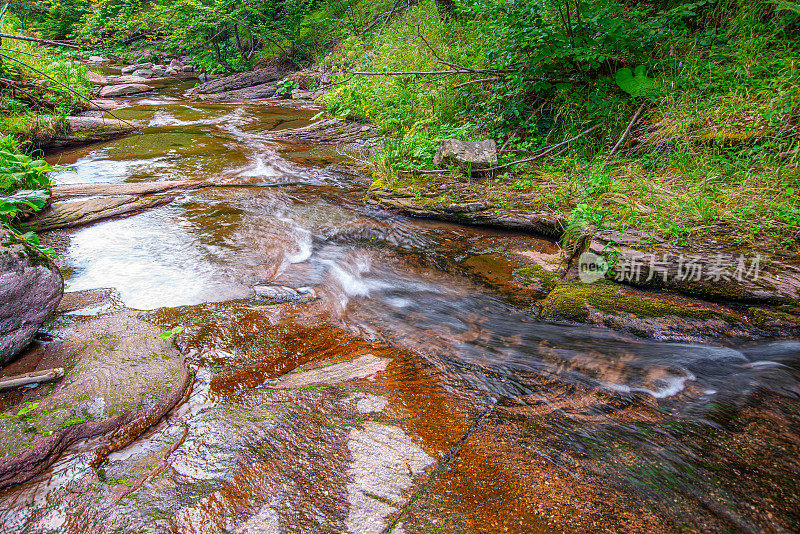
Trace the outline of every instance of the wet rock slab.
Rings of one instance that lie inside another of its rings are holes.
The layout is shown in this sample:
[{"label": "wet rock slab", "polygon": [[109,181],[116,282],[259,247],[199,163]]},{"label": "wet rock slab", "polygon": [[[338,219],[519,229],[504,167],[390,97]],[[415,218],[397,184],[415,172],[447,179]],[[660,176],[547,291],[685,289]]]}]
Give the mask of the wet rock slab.
[{"label": "wet rock slab", "polygon": [[169,203],[175,198],[177,192],[204,187],[208,185],[201,182],[165,181],[161,182],[106,184],[79,184],[54,187],[52,195],[53,201],[47,208],[23,224],[26,230],[43,231],[80,226],[101,220],[134,213]]},{"label": "wet rock slab", "polygon": [[134,95],[151,91],[153,87],[140,83],[120,83],[122,84],[104,86],[99,93],[100,98],[109,98]]},{"label": "wet rock slab", "polygon": [[277,67],[269,67],[252,71],[235,74],[201,84],[196,87],[192,90],[192,94],[201,95],[216,94],[239,90],[256,86],[260,86],[274,82],[282,78],[291,71],[290,70]]},{"label": "wet rock slab", "polygon": [[4,487],[26,481],[48,466],[68,447],[79,440],[101,436],[108,437],[107,451],[126,444],[164,416],[182,398],[189,383],[189,374],[179,353],[169,341],[160,338],[160,329],[137,318],[136,313],[128,311],[89,319],[77,319],[74,325],[60,333],[63,337],[49,344],[46,350],[58,354],[58,358],[68,369],[65,377],[58,382],[33,391],[22,405],[0,416],[0,452],[4,455],[0,460],[0,486]]}]

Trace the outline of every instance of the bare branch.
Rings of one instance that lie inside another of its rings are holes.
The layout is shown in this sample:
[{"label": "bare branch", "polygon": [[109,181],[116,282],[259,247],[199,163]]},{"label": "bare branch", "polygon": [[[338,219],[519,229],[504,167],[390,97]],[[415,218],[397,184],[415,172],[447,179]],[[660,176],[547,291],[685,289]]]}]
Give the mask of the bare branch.
[{"label": "bare branch", "polygon": [[80,49],[80,46],[69,43],[65,43],[61,42],[29,37],[0,33],[0,38],[8,38],[8,39],[25,41],[34,42],[55,46],[59,46],[71,48],[76,49]]},{"label": "bare branch", "polygon": [[483,172],[487,172],[494,171],[510,167],[518,164],[530,162],[537,160],[552,152],[558,148],[570,143],[599,128],[602,125],[597,124],[573,137],[560,143],[548,147],[535,156],[525,159],[512,162],[506,164],[483,170]]},{"label": "bare branch", "polygon": [[633,116],[626,129],[608,155],[604,161],[604,165],[608,163],[611,158],[622,144],[626,137],[627,137],[633,126],[646,106],[646,102],[640,106]]},{"label": "bare branch", "polygon": [[494,81],[500,81],[503,79],[499,77],[488,77],[490,78],[485,78],[468,81],[454,86],[453,89],[456,89],[473,84]]}]

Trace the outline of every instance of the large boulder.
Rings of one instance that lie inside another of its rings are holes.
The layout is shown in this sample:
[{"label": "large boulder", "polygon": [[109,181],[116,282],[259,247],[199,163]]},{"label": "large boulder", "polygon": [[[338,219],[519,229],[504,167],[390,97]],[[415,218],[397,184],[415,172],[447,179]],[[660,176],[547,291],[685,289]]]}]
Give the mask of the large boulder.
[{"label": "large boulder", "polygon": [[152,87],[142,84],[131,83],[127,84],[122,84],[103,87],[98,95],[102,98],[125,96],[147,92],[152,90]]},{"label": "large boulder", "polygon": [[232,102],[271,98],[276,94],[278,84],[274,83],[266,83],[235,90],[208,94],[200,94],[198,99],[211,102]]},{"label": "large boulder", "polygon": [[0,365],[5,364],[15,356],[31,342],[36,332],[44,322],[56,309],[63,295],[63,279],[58,269],[50,259],[8,229],[0,227]]},{"label": "large boulder", "polygon": [[455,167],[464,172],[481,172],[496,166],[498,162],[496,144],[494,140],[488,140],[475,142],[463,141],[456,139],[447,139],[442,141],[434,157],[435,168],[444,169]]},{"label": "large boulder", "polygon": [[279,67],[270,67],[253,71],[240,73],[207,82],[194,88],[193,92],[199,94],[211,94],[228,92],[255,86],[259,86],[276,81],[284,77],[289,72]]},{"label": "large boulder", "polygon": [[145,63],[139,63],[131,65],[125,67],[121,69],[121,74],[125,75],[134,73],[138,70],[146,69],[150,69],[154,66],[152,62],[147,62]]},{"label": "large boulder", "polygon": [[97,85],[105,85],[106,81],[105,77],[95,72],[91,71],[87,71],[84,78],[92,84]]}]

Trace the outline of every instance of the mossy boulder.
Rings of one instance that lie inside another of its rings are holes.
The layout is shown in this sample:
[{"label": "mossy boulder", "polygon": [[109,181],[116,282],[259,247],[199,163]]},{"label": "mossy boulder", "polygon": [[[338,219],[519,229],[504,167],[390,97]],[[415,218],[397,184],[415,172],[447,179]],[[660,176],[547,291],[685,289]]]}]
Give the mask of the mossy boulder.
[{"label": "mossy boulder", "polygon": [[522,306],[528,306],[534,301],[545,297],[555,286],[558,276],[554,273],[541,266],[512,253],[486,252],[486,253],[471,255],[459,262],[459,266],[472,276],[494,288],[502,293],[513,302]]},{"label": "mossy boulder", "polygon": [[753,323],[759,327],[772,329],[778,331],[775,333],[794,334],[800,332],[800,308],[795,308],[787,306],[780,307],[771,309],[756,307],[749,308],[748,312]]},{"label": "mossy boulder", "polygon": [[646,292],[606,281],[590,284],[571,282],[559,283],[541,304],[541,318],[589,323],[632,332],[638,335],[670,340],[699,341],[722,337],[748,338],[755,337],[745,326],[744,318],[732,311],[713,304],[678,296]]}]

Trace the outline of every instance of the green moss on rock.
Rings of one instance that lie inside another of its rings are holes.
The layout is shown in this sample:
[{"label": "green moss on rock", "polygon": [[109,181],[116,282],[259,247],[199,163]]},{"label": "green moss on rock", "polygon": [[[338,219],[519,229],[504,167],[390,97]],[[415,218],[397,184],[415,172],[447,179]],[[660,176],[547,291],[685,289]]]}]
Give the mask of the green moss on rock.
[{"label": "green moss on rock", "polygon": [[531,265],[531,266],[519,268],[513,271],[513,276],[518,283],[525,286],[538,286],[543,292],[551,292],[556,286],[558,279],[556,274],[538,265]]},{"label": "green moss on rock", "polygon": [[760,327],[778,324],[787,324],[795,326],[800,326],[800,315],[795,314],[784,311],[773,310],[755,307],[751,307],[748,311],[753,323]]},{"label": "green moss on rock", "polygon": [[582,322],[587,320],[594,309],[609,314],[631,314],[641,319],[673,316],[684,318],[703,320],[722,317],[721,313],[707,308],[688,305],[669,298],[646,294],[637,294],[632,290],[607,282],[589,284],[570,282],[557,285],[543,302],[541,311],[542,317],[554,319],[564,319]]}]

